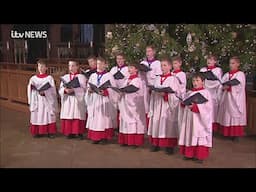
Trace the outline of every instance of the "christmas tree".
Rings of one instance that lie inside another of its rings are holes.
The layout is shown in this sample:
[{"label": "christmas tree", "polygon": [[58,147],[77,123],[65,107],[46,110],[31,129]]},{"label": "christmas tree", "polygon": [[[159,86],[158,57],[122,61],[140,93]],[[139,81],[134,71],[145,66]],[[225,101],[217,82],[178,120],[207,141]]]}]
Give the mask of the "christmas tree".
[{"label": "christmas tree", "polygon": [[106,42],[105,53],[112,67],[115,63],[114,57],[117,52],[122,51],[127,57],[128,62],[132,60],[139,62],[145,58],[145,49],[147,45],[152,44],[156,47],[158,57],[164,55],[173,56],[180,55],[183,59],[183,70],[189,73],[196,71],[206,65],[206,59],[208,54],[214,54],[218,56],[219,61],[218,63],[222,68],[224,72],[228,71],[229,63],[229,58],[232,56],[239,56],[241,60],[241,70],[245,72],[248,76],[252,75],[256,70],[256,25],[250,24],[169,24],[116,24],[111,26],[111,30],[106,33]]}]

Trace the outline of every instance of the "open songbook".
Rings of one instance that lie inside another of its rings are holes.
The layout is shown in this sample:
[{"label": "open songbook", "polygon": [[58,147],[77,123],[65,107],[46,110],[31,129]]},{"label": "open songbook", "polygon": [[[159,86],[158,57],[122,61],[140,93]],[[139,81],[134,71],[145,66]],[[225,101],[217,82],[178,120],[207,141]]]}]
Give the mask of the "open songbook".
[{"label": "open songbook", "polygon": [[200,104],[204,103],[208,101],[202,94],[198,93],[197,93],[193,95],[183,101],[183,104],[186,105],[192,105],[192,103],[199,104]]},{"label": "open songbook", "polygon": [[129,93],[133,93],[139,90],[139,88],[134,86],[135,85],[130,85],[117,89],[120,91],[118,92]]},{"label": "open songbook", "polygon": [[172,93],[176,93],[175,92],[172,88],[169,87],[157,88],[153,86],[148,86],[150,89],[156,92]]},{"label": "open songbook", "polygon": [[111,84],[109,79],[108,81],[107,81],[104,83],[99,87],[98,87],[95,85],[89,82],[89,85],[93,92],[98,93],[96,94],[100,94],[101,91],[108,88],[111,88]]},{"label": "open songbook", "polygon": [[240,84],[240,81],[235,78],[235,79],[230,80],[223,83],[222,84],[223,86],[227,85],[225,86],[234,86]]},{"label": "open songbook", "polygon": [[201,72],[205,77],[207,80],[215,81],[216,80],[220,81],[216,75],[211,71],[207,71],[205,72]]},{"label": "open songbook", "polygon": [[113,75],[114,77],[114,79],[118,80],[119,79],[123,79],[125,76],[119,71],[117,72]]},{"label": "open songbook", "polygon": [[143,64],[139,64],[139,71],[146,72],[153,70],[149,67]]},{"label": "open songbook", "polygon": [[84,76],[88,79],[89,79],[89,77],[94,73],[98,71],[95,69],[94,70],[90,70],[86,72],[87,71],[81,70],[81,71]]},{"label": "open songbook", "polygon": [[64,87],[69,89],[76,88],[80,87],[80,83],[78,79],[78,77],[76,77],[72,80],[68,82],[66,82],[61,76],[61,82],[62,80],[63,84]]},{"label": "open songbook", "polygon": [[134,86],[135,85],[129,85],[121,88],[113,87],[109,87],[111,88],[115,91],[121,93],[121,92],[126,93],[133,93],[139,90],[139,88]]},{"label": "open songbook", "polygon": [[[39,88],[37,89],[36,90],[40,92],[48,90],[50,87],[51,89],[51,86],[49,82],[46,83]],[[35,87],[35,86],[34,85],[34,87]]]}]

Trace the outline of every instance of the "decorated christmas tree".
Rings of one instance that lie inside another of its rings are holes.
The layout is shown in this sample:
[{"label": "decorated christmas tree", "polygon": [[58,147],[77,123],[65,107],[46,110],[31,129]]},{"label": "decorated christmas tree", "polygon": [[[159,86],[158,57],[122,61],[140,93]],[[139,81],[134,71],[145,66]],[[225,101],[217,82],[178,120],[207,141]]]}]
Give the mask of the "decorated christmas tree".
[{"label": "decorated christmas tree", "polygon": [[105,53],[112,67],[115,63],[114,58],[116,53],[120,51],[124,52],[127,57],[128,63],[131,59],[139,62],[145,58],[145,49],[147,45],[152,44],[157,48],[157,54],[159,58],[163,55],[173,56],[180,55],[183,59],[183,69],[189,73],[197,71],[206,64],[207,55],[214,54],[218,56],[219,64],[222,68],[224,72],[228,71],[230,57],[235,55],[240,57],[241,61],[241,69],[246,73],[248,77],[252,79],[255,71],[256,71],[256,25],[250,24],[170,24],[116,24],[111,26],[111,30],[106,33],[106,42]]}]

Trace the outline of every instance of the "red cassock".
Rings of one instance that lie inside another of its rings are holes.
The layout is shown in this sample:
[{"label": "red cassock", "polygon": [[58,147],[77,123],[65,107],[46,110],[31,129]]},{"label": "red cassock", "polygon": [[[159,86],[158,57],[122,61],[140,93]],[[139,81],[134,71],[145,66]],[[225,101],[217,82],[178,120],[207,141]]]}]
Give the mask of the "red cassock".
[{"label": "red cassock", "polygon": [[71,95],[66,93],[64,89],[63,82],[61,82],[60,86],[59,93],[61,97],[61,111],[60,115],[61,123],[61,133],[67,136],[71,134],[83,134],[85,131],[85,116],[86,112],[85,109],[86,109],[84,97],[85,93],[86,85],[86,81],[85,76],[77,73],[75,74],[67,74],[63,76],[63,79],[67,82],[68,82],[76,77],[78,77],[79,83],[80,83],[80,87],[76,88],[74,88],[74,94]]},{"label": "red cassock", "polygon": [[[57,99],[57,95],[54,80],[51,75],[43,74],[39,74],[31,77],[27,88],[28,102],[31,114],[30,115],[30,131],[33,136],[35,135],[54,134],[57,132],[56,123],[56,114],[58,110]],[[48,83],[52,86],[49,89],[45,90],[43,95],[39,95],[39,91],[35,90],[38,89],[44,85],[47,83]]]},{"label": "red cassock", "polygon": [[222,90],[222,88],[219,89],[220,95],[220,102],[217,121],[220,125],[220,132],[225,136],[243,136],[244,134],[244,127],[245,127],[247,123],[246,116],[246,104],[245,81],[245,74],[242,72],[237,70],[235,71],[231,71],[225,74],[222,79],[222,82],[225,82],[229,80],[237,78],[236,79],[241,82],[239,84],[231,87],[230,86],[228,90]]}]

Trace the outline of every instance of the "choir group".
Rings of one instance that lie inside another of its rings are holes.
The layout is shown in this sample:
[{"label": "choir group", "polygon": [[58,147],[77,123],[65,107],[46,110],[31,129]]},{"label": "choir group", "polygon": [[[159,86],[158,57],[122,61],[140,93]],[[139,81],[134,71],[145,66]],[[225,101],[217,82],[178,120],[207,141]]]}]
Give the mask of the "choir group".
[{"label": "choir group", "polygon": [[155,56],[155,48],[147,45],[146,52],[146,59],[140,63],[126,63],[124,53],[116,54],[116,65],[108,72],[106,59],[92,56],[88,58],[90,69],[84,71],[79,68],[79,63],[73,60],[68,61],[69,73],[61,77],[60,86],[57,93],[53,77],[47,74],[47,64],[40,59],[37,63],[38,73],[30,78],[28,86],[28,101],[31,113],[30,120],[30,132],[35,137],[46,135],[53,139],[57,133],[56,120],[58,109],[57,94],[59,94],[61,102],[60,116],[61,122],[61,133],[70,139],[76,137],[82,139],[87,131],[87,138],[91,140],[93,144],[106,143],[113,138],[115,132],[118,131],[118,143],[122,146],[131,146],[135,148],[144,145],[144,139],[146,132],[151,146],[150,151],[155,152],[164,147],[167,154],[173,154],[175,148],[179,146],[180,153],[184,156],[184,160],[194,160],[200,163],[209,157],[209,150],[212,146],[213,131],[217,131],[235,141],[244,135],[244,128],[246,124],[245,77],[244,73],[239,70],[240,60],[236,56],[230,58],[230,71],[222,75],[222,68],[216,66],[217,58],[214,54],[207,57],[207,65],[198,72],[193,74],[192,79],[193,88],[187,91],[187,75],[181,70],[182,58],[178,56],[171,58],[164,58],[157,60]]}]

